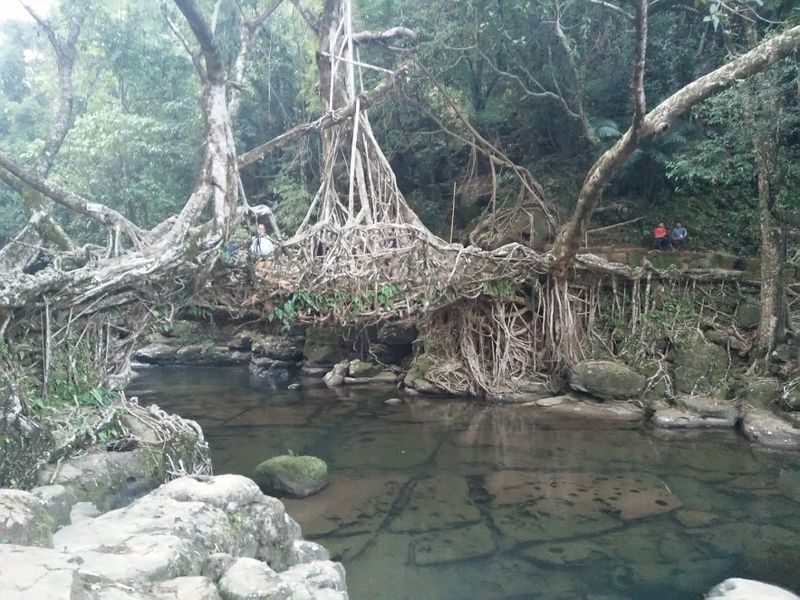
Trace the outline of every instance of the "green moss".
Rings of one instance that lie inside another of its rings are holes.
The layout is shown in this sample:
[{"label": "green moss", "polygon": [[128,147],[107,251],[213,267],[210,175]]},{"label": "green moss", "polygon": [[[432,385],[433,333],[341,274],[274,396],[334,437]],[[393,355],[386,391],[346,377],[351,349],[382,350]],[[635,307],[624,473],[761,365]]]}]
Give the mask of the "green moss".
[{"label": "green moss", "polygon": [[283,455],[268,459],[260,464],[256,469],[255,480],[261,485],[275,492],[284,492],[295,496],[304,497],[319,490],[327,484],[327,465],[323,460],[312,456],[301,456]]}]

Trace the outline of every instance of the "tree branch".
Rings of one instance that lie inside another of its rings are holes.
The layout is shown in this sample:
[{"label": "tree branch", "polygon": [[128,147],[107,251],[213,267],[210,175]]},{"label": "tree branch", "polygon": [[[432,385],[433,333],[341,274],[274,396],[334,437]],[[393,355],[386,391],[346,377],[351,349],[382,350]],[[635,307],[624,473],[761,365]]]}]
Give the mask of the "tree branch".
[{"label": "tree branch", "polygon": [[168,26],[185,50],[189,56],[202,82],[205,77],[205,72],[201,61],[200,60],[200,53],[191,48],[188,42],[180,31],[176,23],[171,18],[168,11],[166,3],[162,1],[161,6],[161,11]]},{"label": "tree branch", "polygon": [[552,251],[555,258],[554,267],[563,273],[572,262],[597,201],[608,184],[619,171],[630,154],[644,142],[667,130],[671,123],[693,106],[709,97],[722,91],[740,81],[763,71],[773,64],[794,53],[800,46],[800,26],[796,26],[760,44],[746,53],[683,87],[646,114],[639,129],[635,130],[633,125],[592,167],[584,180],[573,215],[559,234]]},{"label": "tree branch", "polygon": [[635,19],[634,15],[619,6],[607,1],[603,0],[589,0],[590,3],[602,6],[611,10],[619,14],[629,20],[633,22]]},{"label": "tree branch", "polygon": [[5,169],[23,182],[48,198],[107,227],[114,228],[126,234],[135,246],[139,245],[143,232],[120,213],[102,204],[91,202],[75,193],[60,187],[27,170],[15,162],[4,152],[0,150],[0,166]]},{"label": "tree branch", "polygon": [[301,0],[291,0],[296,9],[312,30],[317,34],[319,30],[319,20],[307,6],[305,6]]},{"label": "tree branch", "polygon": [[267,142],[239,156],[237,165],[240,170],[262,159],[270,153],[305,135],[331,127],[344,119],[351,118],[356,113],[356,100],[359,102],[361,111],[365,109],[391,90],[397,86],[398,77],[406,74],[410,67],[410,63],[403,63],[392,75],[385,78],[376,86],[370,90],[361,94],[349,105],[327,114],[315,121],[298,125]]},{"label": "tree branch", "polygon": [[405,37],[412,41],[416,41],[417,37],[416,33],[410,29],[403,27],[394,27],[382,32],[368,31],[359,32],[352,34],[351,38],[354,43],[359,44],[374,42],[383,42],[391,40],[397,37]]},{"label": "tree branch", "polygon": [[636,31],[634,71],[632,85],[634,104],[634,115],[631,128],[636,132],[641,129],[646,112],[646,99],[644,85],[644,79],[646,60],[647,30],[647,13],[648,7],[647,0],[636,0],[636,16],[635,27]]},{"label": "tree branch", "polygon": [[173,0],[184,16],[200,46],[206,65],[206,77],[216,83],[220,77],[224,78],[224,66],[214,34],[202,14],[194,0]]}]

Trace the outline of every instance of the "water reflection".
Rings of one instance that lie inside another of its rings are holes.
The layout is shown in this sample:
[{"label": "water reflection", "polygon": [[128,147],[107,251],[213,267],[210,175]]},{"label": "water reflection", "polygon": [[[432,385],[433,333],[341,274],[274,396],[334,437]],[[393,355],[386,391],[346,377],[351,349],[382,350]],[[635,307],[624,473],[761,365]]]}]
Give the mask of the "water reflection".
[{"label": "water reflection", "polygon": [[172,369],[147,370],[130,391],[200,422],[210,439],[216,471],[250,474],[262,459],[289,451],[318,455],[330,464],[331,485],[311,499],[285,501],[307,537],[321,542],[346,565],[352,598],[595,598],[694,598],[727,576],[749,576],[800,590],[800,479],[797,456],[754,450],[733,432],[655,433],[637,423],[556,418],[538,409],[419,398],[398,406],[385,406],[384,400],[397,394],[391,387],[326,390],[315,380],[302,380],[299,391],[271,385],[236,369]]}]

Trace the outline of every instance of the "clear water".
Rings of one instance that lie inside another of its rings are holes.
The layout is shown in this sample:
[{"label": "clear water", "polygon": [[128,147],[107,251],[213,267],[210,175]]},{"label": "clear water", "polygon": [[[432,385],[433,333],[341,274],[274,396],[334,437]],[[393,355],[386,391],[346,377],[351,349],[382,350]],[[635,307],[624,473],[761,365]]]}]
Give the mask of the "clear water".
[{"label": "clear water", "polygon": [[251,475],[259,462],[276,454],[290,452],[317,455],[329,463],[330,485],[309,499],[284,501],[289,511],[302,525],[305,537],[323,543],[347,568],[349,588],[353,599],[641,599],[699,598],[716,583],[730,576],[746,576],[800,590],[800,456],[760,451],[730,431],[666,434],[644,426],[549,416],[540,409],[489,405],[456,400],[413,399],[407,404],[388,406],[383,401],[397,394],[392,388],[356,387],[329,391],[313,379],[297,380],[304,388],[294,391],[251,376],[242,369],[162,368],[145,370],[130,392],[201,423],[210,443],[216,472]]}]

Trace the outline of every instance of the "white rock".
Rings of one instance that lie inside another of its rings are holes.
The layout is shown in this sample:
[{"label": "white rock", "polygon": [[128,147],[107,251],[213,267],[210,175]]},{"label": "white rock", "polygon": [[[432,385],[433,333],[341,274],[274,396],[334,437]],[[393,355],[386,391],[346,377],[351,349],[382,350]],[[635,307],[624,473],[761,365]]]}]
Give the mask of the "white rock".
[{"label": "white rock", "polygon": [[725,600],[800,600],[797,595],[779,587],[752,580],[740,578],[730,578],[717,585],[706,595],[706,599]]}]

